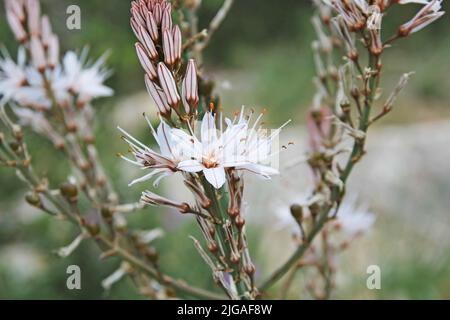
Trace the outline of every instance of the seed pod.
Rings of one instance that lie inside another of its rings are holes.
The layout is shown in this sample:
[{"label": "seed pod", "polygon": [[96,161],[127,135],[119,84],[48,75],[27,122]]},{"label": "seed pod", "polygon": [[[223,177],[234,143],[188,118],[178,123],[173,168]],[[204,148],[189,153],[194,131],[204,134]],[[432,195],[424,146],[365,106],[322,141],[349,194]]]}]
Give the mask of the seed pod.
[{"label": "seed pod", "polygon": [[26,194],[25,199],[27,203],[37,208],[41,208],[42,207],[42,203],[39,195],[33,192],[30,192]]},{"label": "seed pod", "polygon": [[303,210],[302,206],[298,205],[292,205],[290,208],[292,216],[298,221],[302,221],[303,217]]},{"label": "seed pod", "polygon": [[90,213],[82,217],[81,221],[83,226],[86,228],[91,236],[95,236],[99,234],[101,229],[100,226],[100,221],[98,214],[95,212],[90,212]]},{"label": "seed pod", "polygon": [[68,182],[64,182],[60,187],[60,191],[63,196],[64,197],[71,202],[75,202],[77,201],[78,191],[77,187],[73,184]]}]

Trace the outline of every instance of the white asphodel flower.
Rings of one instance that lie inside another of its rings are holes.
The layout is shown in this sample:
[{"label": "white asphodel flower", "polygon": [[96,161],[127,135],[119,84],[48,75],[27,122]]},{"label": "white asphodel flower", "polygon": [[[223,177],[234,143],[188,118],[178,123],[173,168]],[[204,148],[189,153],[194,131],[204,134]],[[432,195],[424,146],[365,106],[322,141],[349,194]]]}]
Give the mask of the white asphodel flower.
[{"label": "white asphodel flower", "polygon": [[221,134],[217,131],[215,122],[216,122],[215,116],[211,112],[206,112],[201,123],[201,142],[193,135],[193,140],[197,142],[192,145],[195,149],[190,152],[194,159],[183,160],[178,166],[180,170],[193,173],[202,172],[209,183],[217,189],[221,188],[226,181],[225,168],[234,167],[245,164],[239,161],[236,157],[229,153],[230,149],[226,147],[228,143],[232,144],[234,141],[232,135],[234,133],[236,139],[239,135],[239,127],[229,126],[225,132]]},{"label": "white asphodel flower", "polygon": [[96,98],[109,96],[113,95],[113,90],[102,83],[109,77],[110,72],[104,68],[105,56],[103,56],[97,60],[94,64],[90,65],[86,64],[87,50],[84,50],[80,56],[78,57],[74,52],[70,51],[65,54],[62,65],[63,67],[62,85],[72,92],[78,95],[78,100],[82,103],[86,103]]},{"label": "white asphodel flower", "polygon": [[363,234],[367,232],[372,227],[375,222],[376,218],[374,214],[369,211],[368,205],[358,205],[357,202],[356,197],[345,199],[340,208],[337,215],[337,219],[334,223],[341,229],[343,233],[351,237]]},{"label": "white asphodel flower", "polygon": [[193,173],[202,172],[209,183],[217,189],[221,188],[226,181],[226,174],[225,169],[229,168],[233,168],[237,170],[246,170],[260,175],[267,178],[278,173],[276,169],[266,165],[260,164],[271,158],[274,154],[272,151],[272,141],[279,135],[281,128],[276,130],[271,135],[265,136],[256,128],[261,118],[260,116],[251,129],[249,127],[249,119],[244,116],[243,109],[238,120],[236,118],[234,122],[229,119],[225,120],[227,127],[225,131],[217,130],[216,125],[216,117],[210,112],[206,112],[201,124],[201,142],[194,137],[192,138],[197,142],[192,144],[193,149],[188,153],[194,156],[190,159],[182,161],[178,166],[180,170]]},{"label": "white asphodel flower", "polygon": [[2,52],[2,59],[0,56],[0,95],[6,100],[14,99],[19,90],[26,84],[27,80],[25,69],[26,57],[25,51],[23,47],[20,47],[18,51],[17,63],[10,57],[6,50]]},{"label": "white asphodel flower", "polygon": [[140,167],[144,170],[150,170],[150,172],[142,177],[134,180],[129,184],[130,186],[134,184],[156,178],[155,185],[163,178],[169,176],[178,171],[177,165],[186,157],[184,155],[186,150],[189,150],[194,142],[190,136],[178,129],[173,129],[166,123],[162,120],[156,131],[151,124],[147,116],[146,119],[156,142],[159,146],[160,152],[155,151],[136,139],[127,132],[119,127],[118,129],[124,134],[124,139],[130,146],[135,160],[120,156],[125,160]]}]

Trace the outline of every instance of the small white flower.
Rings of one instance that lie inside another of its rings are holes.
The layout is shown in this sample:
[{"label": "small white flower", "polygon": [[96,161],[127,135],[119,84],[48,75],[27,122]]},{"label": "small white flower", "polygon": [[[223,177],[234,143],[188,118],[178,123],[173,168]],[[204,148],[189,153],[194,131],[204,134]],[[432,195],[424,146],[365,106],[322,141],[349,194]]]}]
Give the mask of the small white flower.
[{"label": "small white flower", "polygon": [[215,118],[210,112],[206,112],[202,121],[201,128],[201,149],[197,148],[198,142],[193,145],[196,149],[190,153],[196,158],[182,161],[178,166],[180,170],[193,173],[202,171],[207,181],[217,189],[221,188],[226,181],[225,168],[234,167],[245,164],[239,161],[233,155],[228,153],[230,149],[226,147],[233,144],[233,139],[238,138],[239,134],[239,128],[231,126],[223,134],[219,135],[216,129]]},{"label": "small white flower", "polygon": [[4,99],[9,100],[14,98],[17,93],[26,83],[27,79],[25,69],[26,57],[24,48],[20,47],[18,51],[17,63],[13,60],[5,50],[3,53],[3,58],[0,57],[0,95],[2,95]]},{"label": "small white flower", "polygon": [[124,139],[131,147],[135,160],[130,159],[122,156],[123,159],[140,167],[144,170],[151,170],[151,172],[140,178],[136,179],[129,184],[130,186],[137,183],[146,181],[153,178],[157,177],[154,183],[158,184],[161,179],[170,175],[178,171],[177,166],[184,158],[184,154],[186,148],[190,149],[189,145],[194,142],[191,137],[181,130],[173,129],[162,120],[156,132],[147,117],[146,119],[155,140],[159,146],[160,152],[155,151],[133,137],[124,130],[119,127],[118,129],[125,135]]},{"label": "small white flower", "polygon": [[356,197],[345,199],[340,208],[337,215],[337,219],[336,223],[338,227],[340,227],[343,232],[350,237],[359,235],[368,231],[374,224],[376,219],[374,214],[370,212],[367,205],[357,205]]},{"label": "small white flower", "polygon": [[256,121],[251,129],[249,129],[249,118],[244,117],[244,110],[242,110],[238,120],[233,122],[229,119],[225,120],[227,127],[225,131],[216,129],[216,118],[211,112],[206,112],[201,125],[201,141],[191,145],[196,148],[188,153],[194,156],[193,158],[181,162],[178,167],[180,170],[188,172],[203,172],[207,181],[217,189],[221,188],[226,181],[225,169],[229,168],[233,168],[237,170],[246,170],[257,174],[268,179],[272,175],[278,174],[277,170],[269,166],[261,164],[270,159],[274,154],[272,151],[272,141],[279,135],[281,128],[277,129],[270,136],[263,135],[261,130],[256,129],[262,114]]},{"label": "small white flower", "polygon": [[110,72],[104,68],[105,56],[101,57],[93,64],[89,66],[85,64],[86,50],[78,57],[74,52],[70,51],[65,54],[63,61],[63,69],[62,86],[65,86],[69,90],[77,94],[80,102],[86,103],[96,98],[110,96],[113,94],[113,90],[102,83],[109,77]]}]

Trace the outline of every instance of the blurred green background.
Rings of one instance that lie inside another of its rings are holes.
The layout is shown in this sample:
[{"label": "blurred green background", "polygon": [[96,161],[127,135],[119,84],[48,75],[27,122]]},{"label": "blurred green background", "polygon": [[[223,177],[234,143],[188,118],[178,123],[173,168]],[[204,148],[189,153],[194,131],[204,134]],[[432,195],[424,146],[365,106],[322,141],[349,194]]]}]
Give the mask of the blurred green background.
[{"label": "blurred green background", "polygon": [[[314,36],[310,21],[312,10],[309,1],[287,0],[246,0],[237,1],[224,24],[217,33],[206,53],[206,70],[218,83],[218,88],[222,95],[224,107],[231,112],[245,105],[259,108],[268,107],[268,123],[277,125],[292,117],[296,126],[301,126],[314,93],[312,79],[314,69],[310,46]],[[24,299],[31,298],[38,299],[139,298],[130,280],[122,281],[109,292],[103,291],[99,283],[119,266],[115,258],[99,262],[97,249],[87,241],[73,255],[66,259],[58,259],[51,251],[67,244],[76,236],[75,229],[62,222],[57,222],[29,208],[23,201],[24,186],[17,181],[13,171],[0,167],[0,298]],[[115,154],[125,148],[115,129],[124,114],[136,119],[136,127],[127,128],[147,141],[139,109],[133,104],[144,89],[143,78],[134,50],[134,37],[129,27],[129,1],[43,0],[43,7],[53,20],[54,29],[59,33],[63,48],[72,49],[89,45],[93,57],[100,56],[105,50],[112,50],[108,63],[114,73],[108,84],[115,89],[115,97],[98,101],[97,139],[102,159],[117,188],[125,199],[131,202],[137,199],[140,188],[126,188],[130,175]],[[348,252],[343,264],[353,260],[351,255],[374,249],[383,260],[383,290],[368,292],[365,286],[365,263],[357,264],[355,274],[347,274],[347,280],[335,291],[335,298],[450,298],[450,248],[446,239],[427,245],[427,241],[416,235],[414,227],[405,226],[405,219],[415,219],[413,215],[409,217],[396,216],[396,206],[387,207],[379,206],[380,215],[374,232]],[[422,123],[446,122],[450,117],[450,62],[450,43],[449,18],[446,16],[432,26],[395,46],[386,54],[385,87],[393,86],[403,72],[415,71],[416,75],[398,101],[397,108],[383,124],[389,127],[406,128]],[[169,274],[184,278],[204,287],[213,287],[209,271],[202,263],[191,243],[186,241],[188,234],[199,235],[192,220],[181,219],[175,214],[150,209],[132,216],[132,223],[142,229],[162,225],[167,231],[165,238],[158,241],[157,246],[162,253],[162,264]],[[50,145],[29,133],[31,151],[38,172],[48,174],[55,186],[66,179],[67,168],[61,156],[54,153]],[[439,191],[426,196],[432,204],[443,201],[437,208],[426,207],[432,218],[442,214],[448,223],[448,200],[445,194],[450,194],[450,168],[444,164]],[[414,14],[418,7],[408,6],[393,11],[386,19],[386,35]],[[82,31],[70,31],[65,28],[66,9],[69,4],[78,4],[82,11]],[[71,264],[80,265],[82,272],[82,290],[70,291],[66,289],[66,267]],[[221,0],[204,0],[200,18],[201,27],[205,27],[221,4]],[[257,224],[250,228],[251,246],[254,250],[256,261],[266,253],[259,243],[265,235]],[[4,9],[0,8],[0,39],[12,53],[16,49],[4,19]],[[422,258],[422,253],[431,251],[431,256],[439,254],[439,264]],[[406,241],[409,245],[392,250],[392,242]],[[267,272],[272,266],[260,264],[260,268]],[[436,147],[450,148],[449,144]],[[136,176],[137,171],[131,171],[131,176]],[[437,245],[444,248],[435,251]],[[406,184],[416,182],[402,181]]]}]

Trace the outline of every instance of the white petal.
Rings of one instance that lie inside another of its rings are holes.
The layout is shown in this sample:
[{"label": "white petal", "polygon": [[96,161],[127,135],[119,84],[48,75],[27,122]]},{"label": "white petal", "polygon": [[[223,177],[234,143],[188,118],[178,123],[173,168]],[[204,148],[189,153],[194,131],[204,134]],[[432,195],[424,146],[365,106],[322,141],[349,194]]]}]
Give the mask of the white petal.
[{"label": "white petal", "polygon": [[186,172],[194,173],[199,172],[205,169],[205,168],[201,163],[196,160],[186,160],[179,163],[178,168],[179,169]]},{"label": "white petal", "polygon": [[217,134],[215,123],[215,118],[210,112],[206,112],[203,118],[201,128],[201,138],[203,146],[207,150],[209,149],[211,145],[215,143],[218,139]]},{"label": "white petal", "polygon": [[223,167],[217,167],[219,168],[205,169],[203,171],[207,180],[214,188],[219,189],[223,186],[226,180],[225,173],[225,171]]},{"label": "white petal", "polygon": [[171,144],[172,146],[171,128],[163,121],[162,120],[157,130],[158,141],[162,156],[171,157],[172,155]]}]

